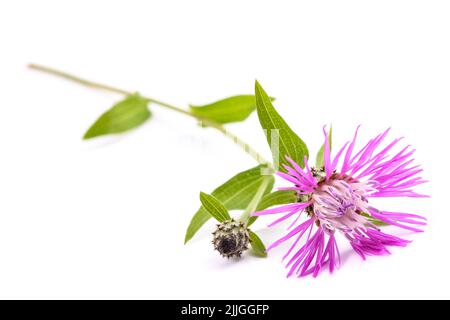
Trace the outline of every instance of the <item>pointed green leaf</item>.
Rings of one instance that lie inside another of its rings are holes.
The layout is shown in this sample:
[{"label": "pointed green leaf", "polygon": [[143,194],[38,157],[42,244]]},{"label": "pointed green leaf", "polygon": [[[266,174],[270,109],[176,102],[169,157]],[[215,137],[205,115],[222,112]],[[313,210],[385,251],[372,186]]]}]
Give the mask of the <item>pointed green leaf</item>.
[{"label": "pointed green leaf", "polygon": [[[284,120],[278,113],[273,106],[271,100],[260,84],[256,80],[255,85],[255,91],[258,117],[262,128],[265,130],[268,143],[272,150],[273,160],[275,165],[280,164],[288,164],[288,163],[285,157],[288,156],[302,167],[304,167],[304,156],[309,157],[308,149],[306,145],[291,129]],[[284,171],[284,167],[280,166],[279,169]]]},{"label": "pointed green leaf", "polygon": [[[259,188],[265,176],[261,174],[262,166],[258,166],[239,173],[215,189],[211,194],[221,201],[228,210],[232,210],[245,209],[248,205]],[[194,215],[187,229],[185,237],[185,243],[187,243],[197,232],[211,217],[211,216],[202,205]],[[265,193],[269,192],[273,189],[274,179],[272,176],[271,182],[268,186]]]},{"label": "pointed green leaf", "polygon": [[[324,165],[324,152],[325,144],[323,144],[319,150],[316,157],[316,167],[319,168],[323,167]],[[328,139],[330,147],[330,152],[332,148],[332,128],[331,126],[328,135]]]},{"label": "pointed green leaf", "polygon": [[222,222],[226,221],[231,219],[227,209],[225,207],[218,199],[211,195],[201,192],[200,193],[200,198],[201,202],[204,207],[217,221]]},{"label": "pointed green leaf", "polygon": [[250,241],[254,254],[260,257],[266,257],[267,255],[266,249],[264,244],[260,238],[259,239],[258,235],[250,230],[248,230],[250,239]]},{"label": "pointed green leaf", "polygon": [[273,179],[274,179],[272,175],[266,175],[261,184],[255,194],[253,198],[239,219],[241,221],[246,224],[248,224],[248,220],[251,218],[251,214],[256,211],[256,209],[263,196],[264,196],[267,189],[267,186],[273,183]]},{"label": "pointed green leaf", "polygon": [[148,108],[148,101],[137,94],[134,94],[127,97],[113,106],[113,107],[101,115],[85,134],[83,138],[88,139],[103,135],[121,133],[137,127],[145,122],[149,118],[151,114]]},{"label": "pointed green leaf", "polygon": [[254,95],[237,95],[214,102],[210,104],[200,106],[190,105],[191,112],[196,115],[207,118],[216,122],[224,124],[225,123],[237,122],[245,120],[256,108],[256,101]]},{"label": "pointed green leaf", "polygon": [[[296,192],[291,190],[281,190],[266,194],[261,200],[257,207],[256,211],[260,211],[273,206],[278,205],[293,203],[298,200]],[[258,216],[252,216],[249,220],[247,226],[249,226],[257,220]]]}]

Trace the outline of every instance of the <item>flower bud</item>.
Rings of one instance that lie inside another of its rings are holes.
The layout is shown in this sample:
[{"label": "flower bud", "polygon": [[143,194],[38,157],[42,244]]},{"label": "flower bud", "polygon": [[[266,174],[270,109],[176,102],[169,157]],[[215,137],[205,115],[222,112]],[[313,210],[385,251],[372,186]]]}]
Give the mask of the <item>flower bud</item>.
[{"label": "flower bud", "polygon": [[236,220],[232,219],[223,222],[217,226],[216,232],[213,232],[213,239],[214,249],[216,250],[224,257],[230,258],[231,257],[239,258],[243,251],[247,250],[250,240],[249,235],[244,223],[235,221]]}]

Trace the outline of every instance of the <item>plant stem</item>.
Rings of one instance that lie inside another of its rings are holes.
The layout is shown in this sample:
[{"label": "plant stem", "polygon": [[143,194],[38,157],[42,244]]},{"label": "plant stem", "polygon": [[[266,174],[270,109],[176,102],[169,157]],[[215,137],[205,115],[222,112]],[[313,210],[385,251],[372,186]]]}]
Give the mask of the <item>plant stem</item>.
[{"label": "plant stem", "polygon": [[239,219],[241,221],[245,224],[247,224],[250,217],[251,213],[255,212],[258,205],[260,201],[263,196],[266,189],[269,183],[270,179],[271,176],[265,176],[264,179],[261,184],[256,193],[247,207]]},{"label": "plant stem", "polygon": [[[226,136],[233,141],[247,153],[255,159],[258,163],[266,165],[271,169],[271,164],[259,153],[247,143],[231,132],[226,129],[223,125],[207,118],[193,114],[189,111],[153,98],[142,96],[150,102],[160,106],[196,119],[206,126],[214,128]],[[31,69],[53,75],[91,88],[103,90],[123,95],[131,95],[133,92],[84,79],[62,71],[36,64],[30,64],[27,66]]]}]

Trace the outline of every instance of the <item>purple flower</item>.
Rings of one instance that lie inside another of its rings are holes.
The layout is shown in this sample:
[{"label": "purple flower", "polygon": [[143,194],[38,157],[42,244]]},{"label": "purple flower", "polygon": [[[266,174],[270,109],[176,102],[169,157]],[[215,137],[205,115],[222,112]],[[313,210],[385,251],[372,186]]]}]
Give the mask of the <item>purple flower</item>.
[{"label": "purple flower", "polygon": [[[324,129],[325,138],[324,153],[324,168],[309,168],[306,157],[304,170],[291,159],[286,157],[291,166],[283,165],[288,173],[278,172],[279,176],[292,183],[292,187],[280,188],[284,190],[295,190],[298,196],[299,202],[254,213],[256,215],[284,214],[268,226],[272,226],[291,217],[297,217],[290,226],[286,235],[269,246],[268,251],[294,237],[294,242],[282,260],[289,258],[287,265],[289,269],[288,276],[295,274],[300,277],[312,274],[315,278],[321,269],[327,265],[331,273],[340,263],[340,256],[335,237],[337,231],[341,232],[348,240],[355,251],[364,259],[369,255],[380,255],[389,254],[388,246],[406,246],[409,241],[383,232],[374,224],[376,220],[415,232],[422,232],[418,227],[426,224],[423,217],[413,214],[380,210],[369,204],[369,198],[394,197],[428,197],[412,191],[412,188],[427,181],[417,175],[423,170],[413,164],[413,152],[408,145],[393,155],[388,154],[401,139],[395,139],[383,148],[379,147],[389,132],[389,129],[369,141],[363,148],[355,153],[355,143],[359,126],[352,142],[347,142],[337,153],[335,157],[331,159],[328,135]],[[304,212],[307,221],[298,222]],[[299,243],[302,238],[307,238],[300,246]]]}]

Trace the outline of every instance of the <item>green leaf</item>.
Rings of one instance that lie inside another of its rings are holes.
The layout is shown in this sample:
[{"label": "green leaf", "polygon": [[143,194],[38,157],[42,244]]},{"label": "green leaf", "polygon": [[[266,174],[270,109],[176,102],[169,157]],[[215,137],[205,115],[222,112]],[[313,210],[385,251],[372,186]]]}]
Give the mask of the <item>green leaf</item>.
[{"label": "green leaf", "polygon": [[263,196],[264,196],[268,185],[272,184],[274,179],[272,175],[266,175],[261,184],[255,194],[253,198],[241,216],[240,219],[243,223],[248,224],[248,220],[251,218],[251,214],[256,211],[256,209]]},{"label": "green leaf", "polygon": [[[297,195],[295,191],[289,190],[280,190],[270,193],[266,194],[261,200],[256,210],[256,211],[260,211],[273,206],[278,205],[293,203],[297,201]],[[247,226],[249,226],[257,220],[258,216],[252,216],[249,220]]]},{"label": "green leaf", "polygon": [[[266,176],[261,175],[262,166],[258,166],[239,173],[215,189],[211,194],[221,201],[228,210],[232,210],[245,209],[251,201]],[[211,216],[202,205],[194,215],[187,229],[185,237],[185,243],[187,243],[197,232],[211,217]],[[269,192],[273,189],[274,179],[272,175],[271,182],[267,188],[265,193]]]},{"label": "green leaf", "polygon": [[243,121],[255,110],[256,106],[255,95],[237,95],[214,102],[210,104],[200,106],[190,105],[191,112],[195,115],[209,119],[222,124]]},{"label": "green leaf", "polygon": [[[291,129],[284,120],[278,113],[273,106],[271,100],[260,84],[256,80],[255,85],[255,91],[258,117],[262,128],[266,131],[266,135],[269,146],[271,146],[274,164],[275,166],[288,163],[284,156],[288,156],[302,167],[304,167],[304,156],[309,157],[308,149],[306,145]],[[279,170],[284,170],[284,168],[280,166]],[[278,146],[276,145],[278,141]]]},{"label": "green leaf", "polygon": [[254,254],[260,257],[266,257],[267,255],[266,249],[265,246],[262,241],[258,236],[258,235],[250,230],[248,230],[250,239],[250,241]]},{"label": "green leaf", "polygon": [[[325,144],[323,144],[319,150],[316,157],[316,167],[319,168],[323,167],[324,165],[324,152]],[[330,152],[332,148],[332,128],[331,126],[328,135],[328,139],[330,147]]]},{"label": "green leaf", "polygon": [[388,226],[389,224],[373,217],[370,215],[366,213],[361,213],[362,216],[366,217],[369,221],[371,223],[377,226]]},{"label": "green leaf", "polygon": [[121,133],[137,127],[145,122],[151,115],[147,105],[149,102],[138,94],[134,94],[127,97],[113,106],[113,107],[101,115],[85,134],[83,138],[88,139],[103,135]]},{"label": "green leaf", "polygon": [[200,193],[200,199],[202,204],[205,208],[217,221],[222,222],[226,221],[231,219],[227,209],[225,207],[218,199],[211,195],[201,192]]}]

